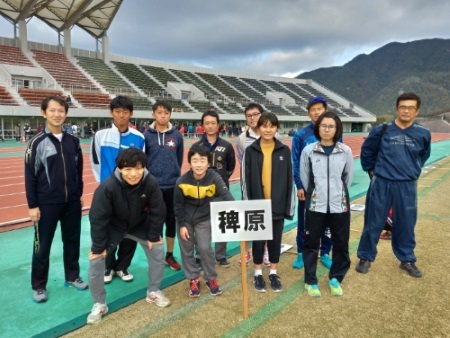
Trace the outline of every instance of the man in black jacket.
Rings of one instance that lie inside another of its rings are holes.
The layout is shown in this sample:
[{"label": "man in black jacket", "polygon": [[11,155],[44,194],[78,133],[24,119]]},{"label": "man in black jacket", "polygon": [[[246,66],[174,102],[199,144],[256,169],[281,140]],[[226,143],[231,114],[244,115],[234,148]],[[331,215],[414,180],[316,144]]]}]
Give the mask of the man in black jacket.
[{"label": "man in black jacket", "polygon": [[90,265],[89,274],[90,289],[94,305],[87,319],[88,324],[98,323],[108,311],[106,303],[106,292],[103,279],[106,253],[114,249],[125,237],[141,244],[148,259],[148,274],[149,280],[146,301],[161,307],[169,306],[170,302],[159,289],[161,283],[163,279],[164,263],[164,249],[161,234],[162,228],[166,214],[166,208],[158,184],[153,176],[146,170],[147,158],[145,153],[136,148],[129,148],[120,152],[116,160],[117,167],[110,177],[103,181],[95,191],[89,215],[91,226],[92,247],[89,256]]},{"label": "man in black jacket", "polygon": [[41,106],[41,113],[47,123],[44,131],[38,134],[29,141],[25,155],[25,186],[30,218],[35,223],[35,238],[32,262],[31,281],[34,292],[33,300],[38,303],[45,302],[47,298],[46,284],[48,280],[50,251],[55,231],[59,220],[61,228],[63,245],[63,255],[65,275],[65,286],[74,287],[79,290],[84,290],[89,287],[80,277],[79,255],[80,247],[82,194],[83,190],[83,159],[79,139],[63,131],[62,126],[68,113],[67,103],[61,97],[51,96],[43,100]]},{"label": "man in black jacket", "polygon": [[[194,144],[205,146],[211,151],[211,160],[210,165],[222,178],[229,191],[229,179],[234,171],[236,163],[235,153],[232,144],[220,137],[219,132],[220,122],[218,113],[214,111],[206,111],[201,118],[201,124],[205,132],[201,139]],[[221,267],[229,267],[230,263],[226,258],[226,242],[215,243],[215,258]],[[197,257],[197,263],[200,261]]]}]

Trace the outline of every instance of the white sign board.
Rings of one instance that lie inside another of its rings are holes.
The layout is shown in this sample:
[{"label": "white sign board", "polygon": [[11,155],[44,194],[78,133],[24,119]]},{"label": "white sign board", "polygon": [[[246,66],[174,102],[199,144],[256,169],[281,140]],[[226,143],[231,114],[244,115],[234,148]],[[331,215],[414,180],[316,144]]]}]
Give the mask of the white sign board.
[{"label": "white sign board", "polygon": [[271,200],[243,200],[241,201],[230,201],[214,202],[210,203],[211,219],[212,242],[250,241],[257,240],[271,240],[273,235],[272,228],[272,219]]}]

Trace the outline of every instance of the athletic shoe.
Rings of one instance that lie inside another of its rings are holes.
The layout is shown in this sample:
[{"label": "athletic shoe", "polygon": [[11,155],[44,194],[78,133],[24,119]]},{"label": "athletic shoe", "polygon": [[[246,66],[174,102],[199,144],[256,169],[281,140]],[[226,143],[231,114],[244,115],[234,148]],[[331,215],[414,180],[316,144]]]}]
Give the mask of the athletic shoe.
[{"label": "athletic shoe", "polygon": [[302,253],[298,253],[297,257],[293,264],[293,268],[298,269],[302,269],[304,265]]},{"label": "athletic shoe", "polygon": [[221,290],[219,285],[217,281],[218,280],[209,280],[211,281],[207,281],[206,284],[209,289],[212,296],[217,296],[222,294],[222,290]]},{"label": "athletic shoe", "polygon": [[102,316],[106,314],[108,312],[108,308],[106,304],[96,303],[95,303],[90,313],[87,318],[87,324],[95,324],[100,322],[102,318]]},{"label": "athletic shoe", "polygon": [[262,275],[256,275],[258,276],[254,276],[254,287],[256,291],[261,292],[266,292],[266,287],[264,279]]},{"label": "athletic shoe", "polygon": [[267,251],[265,251],[263,257],[263,266],[268,267],[270,267],[271,264],[269,259],[269,255]]},{"label": "athletic shoe", "polygon": [[189,295],[190,297],[197,298],[200,296],[200,292],[199,288],[200,282],[199,278],[195,278],[195,279],[190,280],[190,284]]},{"label": "athletic shoe", "polygon": [[[246,259],[246,266],[250,266],[249,265],[251,259],[251,257],[250,253],[248,253],[245,255]],[[238,262],[239,265],[241,265],[241,257],[239,257]]]},{"label": "athletic shoe", "polygon": [[319,289],[317,284],[311,284],[313,285],[305,284],[305,288],[307,291],[309,296],[314,297],[320,297],[321,295],[321,293]]},{"label": "athletic shoe", "polygon": [[65,281],[65,284],[63,284],[67,287],[75,287],[77,290],[82,291],[88,289],[88,284],[83,281],[79,276],[75,281]]},{"label": "athletic shoe", "polygon": [[115,274],[122,279],[122,281],[126,282],[130,282],[133,281],[134,277],[129,271],[128,269],[124,269],[124,270],[115,271]]},{"label": "athletic shoe", "polygon": [[368,273],[371,265],[371,262],[367,260],[361,259],[355,269],[356,269],[357,272],[365,274]]},{"label": "athletic shoe", "polygon": [[339,296],[343,295],[343,291],[340,284],[336,278],[332,278],[329,282],[328,284],[330,289],[331,294],[335,296]]},{"label": "athletic shoe", "polygon": [[181,266],[180,265],[176,260],[174,256],[169,256],[165,258],[165,263],[167,266],[168,264],[171,270],[177,271],[181,270]]},{"label": "athletic shoe", "polygon": [[422,277],[422,275],[421,271],[417,268],[414,262],[401,262],[400,266],[399,267],[404,270],[408,272],[409,275],[413,277],[418,278]]},{"label": "athletic shoe", "polygon": [[171,304],[170,300],[159,290],[158,291],[150,292],[147,291],[146,298],[146,302],[151,303],[156,303],[154,304],[160,307],[166,307]]},{"label": "athletic shoe", "polygon": [[202,269],[201,260],[200,258],[195,258],[195,262],[199,270],[200,270]]},{"label": "athletic shoe", "polygon": [[282,290],[282,285],[280,281],[279,276],[276,274],[269,274],[269,279],[271,286],[272,290],[275,292],[281,292]]},{"label": "athletic shoe", "polygon": [[110,269],[106,269],[104,275],[104,284],[108,284],[111,283],[111,282],[113,278],[115,273],[114,270]]},{"label": "athletic shoe", "polygon": [[217,260],[217,261],[221,267],[226,268],[230,267],[230,262],[225,258],[224,258]]},{"label": "athletic shoe", "polygon": [[33,301],[37,303],[41,303],[47,301],[47,293],[45,289],[37,289],[39,290],[35,290],[33,296]]},{"label": "athletic shoe", "polygon": [[324,255],[320,257],[320,262],[328,269],[330,269],[332,264],[332,261],[329,255],[327,254]]},{"label": "athletic shoe", "polygon": [[380,239],[387,240],[391,240],[392,238],[392,233],[390,231],[386,231],[380,235]]}]

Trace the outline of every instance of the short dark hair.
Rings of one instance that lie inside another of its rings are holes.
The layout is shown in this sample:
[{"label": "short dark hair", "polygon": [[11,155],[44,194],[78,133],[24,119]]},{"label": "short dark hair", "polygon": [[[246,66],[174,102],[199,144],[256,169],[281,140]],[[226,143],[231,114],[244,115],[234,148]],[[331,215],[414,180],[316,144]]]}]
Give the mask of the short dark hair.
[{"label": "short dark hair", "polygon": [[319,96],[314,96],[316,97],[312,97],[308,102],[307,107],[308,114],[309,113],[309,109],[314,105],[320,103],[322,104],[325,109],[327,109],[327,103],[324,98],[323,98]]},{"label": "short dark hair", "polygon": [[219,116],[217,112],[212,110],[210,110],[205,112],[202,115],[201,119],[201,123],[203,126],[204,119],[205,117],[210,116],[215,117],[217,120],[218,125],[220,122]]},{"label": "short dark hair", "polygon": [[270,123],[272,126],[276,126],[278,128],[280,127],[279,122],[277,117],[274,113],[268,112],[264,112],[260,117],[257,124],[257,128],[260,128],[261,126],[266,124],[270,122]]},{"label": "short dark hair", "polygon": [[167,110],[168,110],[171,115],[172,109],[172,108],[170,104],[168,102],[164,101],[156,101],[154,105],[153,103],[152,110],[154,113],[160,105],[161,106]]},{"label": "short dark hair", "polygon": [[412,92],[406,92],[408,93],[404,93],[398,96],[396,103],[396,107],[398,107],[400,101],[411,100],[415,100],[417,103],[417,109],[419,109],[421,104],[421,100],[419,96]]},{"label": "short dark hair", "polygon": [[325,111],[327,112],[322,113],[317,120],[314,126],[314,134],[316,138],[320,141],[321,139],[319,131],[321,122],[325,118],[331,118],[335,121],[336,125],[336,131],[333,140],[334,143],[338,142],[341,138],[343,133],[343,126],[341,121],[339,117],[336,113],[329,111]]},{"label": "short dark hair", "polygon": [[209,149],[205,146],[203,145],[195,144],[189,149],[188,154],[188,162],[190,165],[191,161],[191,157],[197,154],[202,157],[206,156],[208,160],[208,163],[210,163],[211,153]]},{"label": "short dark hair", "polygon": [[68,113],[69,107],[68,103],[66,101],[63,97],[59,96],[47,96],[41,103],[41,110],[45,112],[48,107],[49,102],[52,100],[58,103],[62,106],[64,107],[66,115]]},{"label": "short dark hair", "polygon": [[118,156],[116,159],[116,164],[119,169],[123,169],[125,167],[136,167],[139,163],[144,169],[147,165],[147,157],[145,153],[141,150],[137,148],[133,147],[130,147],[119,152]]},{"label": "short dark hair", "polygon": [[264,113],[264,109],[263,108],[260,104],[253,102],[251,103],[250,103],[246,106],[244,110],[244,114],[246,114],[247,111],[255,108],[258,109],[261,114]]},{"label": "short dark hair", "polygon": [[128,110],[131,112],[133,112],[133,104],[130,98],[126,96],[119,95],[112,99],[110,103],[110,111],[111,111],[118,108],[123,108]]}]

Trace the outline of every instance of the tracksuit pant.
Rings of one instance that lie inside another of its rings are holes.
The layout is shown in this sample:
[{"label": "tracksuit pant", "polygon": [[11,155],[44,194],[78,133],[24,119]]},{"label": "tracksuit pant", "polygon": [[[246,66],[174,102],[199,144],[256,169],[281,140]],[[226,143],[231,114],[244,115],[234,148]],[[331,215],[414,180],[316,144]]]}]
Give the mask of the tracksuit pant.
[{"label": "tracksuit pant", "polygon": [[403,262],[416,262],[414,251],[416,243],[414,230],[417,219],[417,186],[416,181],[391,181],[378,177],[374,176],[371,181],[369,189],[367,193],[363,232],[360,241],[357,253],[358,258],[373,262],[376,256],[379,237],[384,227],[390,208],[394,210],[393,214],[392,241],[393,252],[398,259]]},{"label": "tracksuit pant", "polygon": [[258,264],[258,265],[263,263],[264,247],[267,241],[267,245],[269,257],[269,261],[274,264],[279,263],[280,254],[282,237],[284,225],[284,218],[279,220],[272,220],[273,236],[273,240],[261,241],[253,241],[252,249],[253,259],[254,264]]},{"label": "tracksuit pant", "polygon": [[190,280],[200,277],[200,272],[195,262],[194,249],[196,249],[198,255],[199,255],[204,272],[204,278],[207,280],[217,280],[217,273],[215,267],[215,262],[214,253],[211,246],[211,241],[212,237],[211,232],[211,224],[209,218],[208,220],[200,222],[194,225],[193,224],[185,223],[189,234],[189,239],[185,241],[179,237],[179,243],[181,254],[183,270],[186,278]]},{"label": "tracksuit pant", "polygon": [[[298,221],[296,241],[297,247],[297,252],[302,253],[304,241],[305,231],[305,201],[300,201],[299,199],[298,204]],[[332,246],[331,234],[329,227],[325,227],[321,235],[320,248],[320,257],[330,253]]]},{"label": "tracksuit pant", "polygon": [[63,257],[65,276],[65,281],[73,281],[80,276],[79,256],[80,252],[81,216],[81,203],[79,201],[60,204],[43,205],[39,205],[41,215],[40,219],[35,226],[35,240],[33,250],[31,276],[31,284],[33,290],[46,289],[48,278],[51,246],[59,220],[60,222],[63,246]]},{"label": "tracksuit pant", "polygon": [[303,247],[303,257],[305,273],[305,283],[310,285],[319,283],[316,275],[318,255],[321,235],[326,224],[330,228],[332,243],[332,264],[329,273],[329,279],[335,278],[341,283],[350,267],[349,245],[350,225],[350,212],[336,213],[323,213],[307,210],[305,221],[305,241]]},{"label": "tracksuit pant", "polygon": [[[152,250],[148,250],[148,245],[146,240],[138,238],[132,235],[127,234],[125,237],[126,238],[140,244],[144,250],[148,261],[148,275],[149,281],[147,291],[151,292],[159,290],[164,274],[164,249],[163,244],[153,244]],[[88,276],[89,278],[89,287],[91,294],[94,303],[106,304],[106,291],[104,283],[105,260],[101,257],[90,261]]]}]

